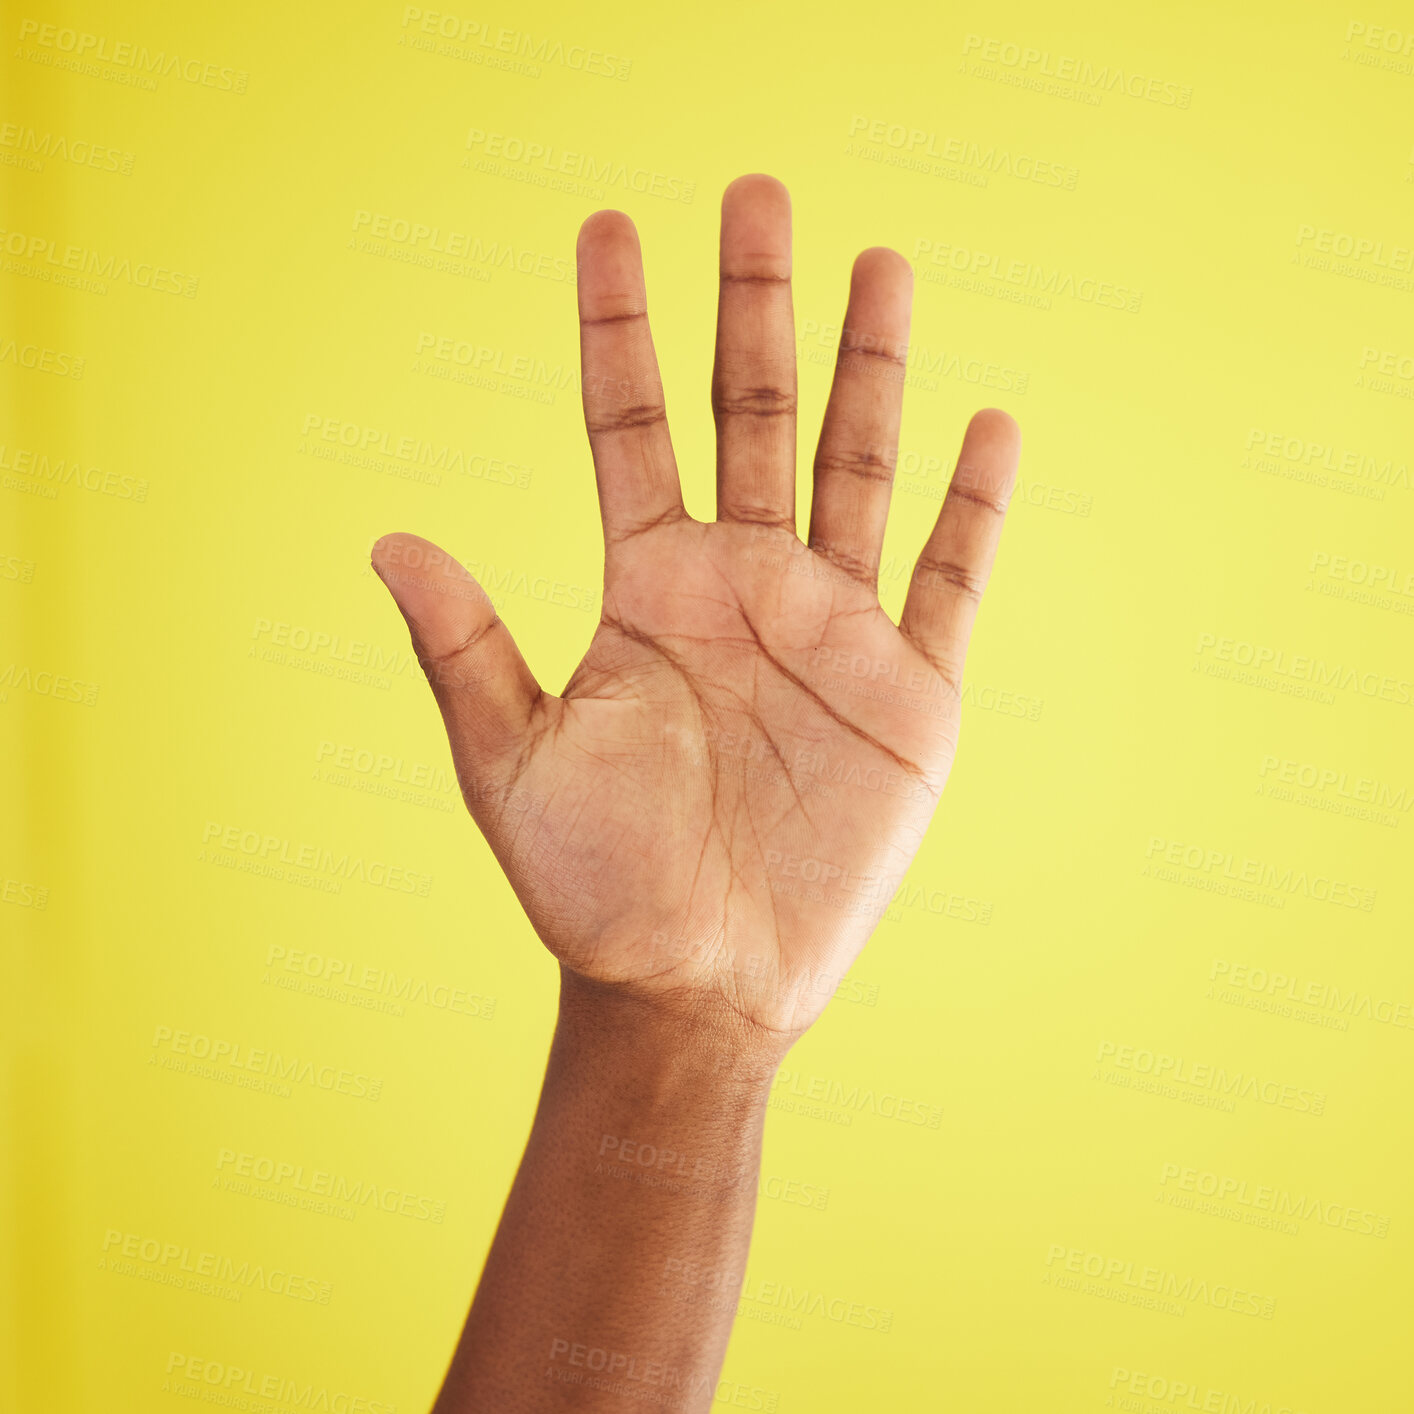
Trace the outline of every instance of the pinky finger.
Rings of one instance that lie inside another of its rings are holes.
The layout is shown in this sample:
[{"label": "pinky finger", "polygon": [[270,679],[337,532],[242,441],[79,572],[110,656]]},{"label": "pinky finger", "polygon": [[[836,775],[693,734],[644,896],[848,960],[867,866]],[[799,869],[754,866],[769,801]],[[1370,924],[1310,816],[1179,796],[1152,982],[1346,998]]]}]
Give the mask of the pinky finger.
[{"label": "pinky finger", "polygon": [[960,688],[963,665],[976,613],[992,567],[1018,465],[1021,439],[1019,427],[1009,415],[997,409],[984,409],[973,416],[965,434],[958,461],[935,527],[916,564],[900,622],[901,630],[949,683]]}]

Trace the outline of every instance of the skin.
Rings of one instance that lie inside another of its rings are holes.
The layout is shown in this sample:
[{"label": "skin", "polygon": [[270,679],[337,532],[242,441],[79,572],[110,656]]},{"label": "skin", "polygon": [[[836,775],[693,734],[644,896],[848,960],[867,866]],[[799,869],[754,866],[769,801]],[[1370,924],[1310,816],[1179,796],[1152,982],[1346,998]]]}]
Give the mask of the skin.
[{"label": "skin", "polygon": [[912,291],[908,261],[883,247],[855,259],[835,376],[816,453],[810,526],[803,542],[795,526],[796,381],[789,196],[779,181],[756,174],[731,183],[722,202],[719,309],[712,395],[717,434],[717,520],[700,523],[684,510],[651,335],[638,237],[626,215],[600,210],[582,225],[577,252],[584,405],[606,543],[603,614],[585,656],[558,697],[541,689],[483,591],[453,558],[416,535],[384,536],[372,562],[397,601],[442,713],[467,804],[541,939],[561,964],[561,1008],[536,1121],[436,1411],[618,1410],[645,1398],[683,1410],[709,1409],[731,1326],[751,1232],[764,1112],[773,1073],[849,970],[922,842],[956,752],[963,659],[1014,481],[1021,435],[1009,415],[990,408],[972,417],[939,518],[918,559],[898,626],[878,604],[877,576],[897,447]]}]

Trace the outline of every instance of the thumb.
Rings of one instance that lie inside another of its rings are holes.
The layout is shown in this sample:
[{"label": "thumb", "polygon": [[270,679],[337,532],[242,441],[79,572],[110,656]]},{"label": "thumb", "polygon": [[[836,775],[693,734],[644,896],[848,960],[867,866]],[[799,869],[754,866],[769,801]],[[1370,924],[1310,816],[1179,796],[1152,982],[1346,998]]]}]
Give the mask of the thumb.
[{"label": "thumb", "polygon": [[432,543],[409,533],[382,536],[371,551],[372,566],[392,595],[409,628],[413,647],[441,710],[464,793],[482,785],[493,792],[501,785],[505,767],[518,757],[533,712],[543,693],[484,590],[458,561]]}]

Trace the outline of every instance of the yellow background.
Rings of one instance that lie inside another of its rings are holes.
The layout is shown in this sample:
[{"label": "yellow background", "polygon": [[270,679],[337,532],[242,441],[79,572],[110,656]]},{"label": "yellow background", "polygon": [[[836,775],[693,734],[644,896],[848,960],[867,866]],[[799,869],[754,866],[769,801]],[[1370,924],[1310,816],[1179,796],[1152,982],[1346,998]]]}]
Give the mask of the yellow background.
[{"label": "yellow background", "polygon": [[[562,278],[581,219],[602,205],[629,211],[643,239],[652,314],[689,509],[709,514],[717,199],[731,177],[760,169],[784,179],[794,199],[804,467],[809,465],[852,256],[887,243],[916,261],[914,352],[888,552],[904,567],[924,538],[968,413],[997,403],[1024,426],[1023,476],[971,657],[962,754],[904,898],[856,964],[849,991],[792,1053],[771,1117],[750,1280],[891,1312],[888,1332],[757,1302],[739,1315],[724,1374],[779,1411],[1392,1410],[1408,1399],[1410,964],[1410,449],[1412,68],[1398,6],[1085,5],[589,7],[544,3],[441,11],[474,37],[458,57],[396,4],[201,6],[143,3],[6,6],[3,34],[4,444],[0,570],[6,1080],[0,1406],[25,1413],[178,1410],[218,1388],[180,1374],[233,1367],[406,1412],[431,1404],[529,1125],[554,1010],[553,969],[454,792],[440,722],[366,551],[387,530],[424,532],[481,570],[541,681],[561,686],[591,636],[602,555],[576,388],[575,292]],[[323,1170],[445,1203],[443,1222],[361,1207],[351,1220],[238,1191],[227,1151]],[[236,1086],[236,1069],[177,1070],[162,1028],[344,1068],[382,1083],[377,1101],[297,1083],[286,1096]],[[276,985],[278,948],[478,995],[477,1016],[410,999],[400,1013]],[[429,877],[427,897],[298,866],[274,878],[207,837],[229,829]],[[429,226],[516,256],[453,273],[357,244],[360,211]],[[593,159],[608,179],[565,189],[523,158],[478,171],[472,130]],[[502,369],[477,387],[428,374],[418,340],[460,340]],[[245,1282],[185,1286],[178,1251],[247,1264]],[[401,439],[462,452],[471,470],[413,475]],[[113,275],[89,289],[44,278],[70,245]],[[937,1130],[883,1118],[868,1095],[941,1106]],[[940,247],[1053,286],[959,277]],[[1256,1077],[1262,1090],[1224,1103],[1197,1067]],[[389,439],[369,466],[341,453],[346,426]],[[139,266],[197,277],[193,297],[148,288]],[[328,1303],[263,1290],[272,1271],[295,1272]],[[1270,1320],[1224,1309],[1233,1287],[1272,1302]],[[985,924],[933,911],[947,897],[990,906]],[[1246,1195],[1213,1213],[1197,1189],[1222,1180]],[[1141,1304],[1146,1280],[1178,1285],[1172,1310]],[[1152,1088],[1157,1055],[1183,1059],[1181,1083]],[[1246,868],[1280,881],[1251,899],[1230,882]],[[1142,295],[1137,309],[1107,307],[1095,281]],[[1279,1194],[1315,1213],[1262,1226]],[[529,469],[528,486],[509,484],[477,457]],[[154,81],[129,55],[178,56]],[[1310,695],[1312,660],[1345,684]],[[885,572],[885,603],[899,608],[906,575]],[[1320,246],[1370,241],[1344,265]]]}]

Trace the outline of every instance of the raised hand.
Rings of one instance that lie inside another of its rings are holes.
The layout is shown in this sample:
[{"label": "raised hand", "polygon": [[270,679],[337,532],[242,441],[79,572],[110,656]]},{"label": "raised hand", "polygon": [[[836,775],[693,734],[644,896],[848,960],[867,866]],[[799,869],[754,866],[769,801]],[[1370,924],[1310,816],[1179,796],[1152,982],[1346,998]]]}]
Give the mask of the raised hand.
[{"label": "raised hand", "polygon": [[427,541],[402,533],[378,541],[372,562],[398,602],[441,710],[467,803],[543,942],[572,974],[650,1002],[666,1014],[793,1040],[817,1016],[884,910],[918,848],[948,775],[957,742],[960,674],[974,618],[994,557],[1019,453],[1019,429],[1003,411],[974,415],[937,522],[916,564],[899,626],[879,606],[877,576],[898,440],[912,289],[909,264],[888,248],[868,249],[855,261],[835,374],[816,455],[808,541],[795,531],[796,382],[789,196],[775,179],[750,175],[730,185],[722,203],[719,309],[712,400],[717,430],[717,521],[701,523],[685,511],[649,326],[639,242],[627,216],[602,210],[583,223],[577,249],[584,406],[606,542],[602,617],[584,658],[559,697],[541,689],[485,594],[460,565]]}]

